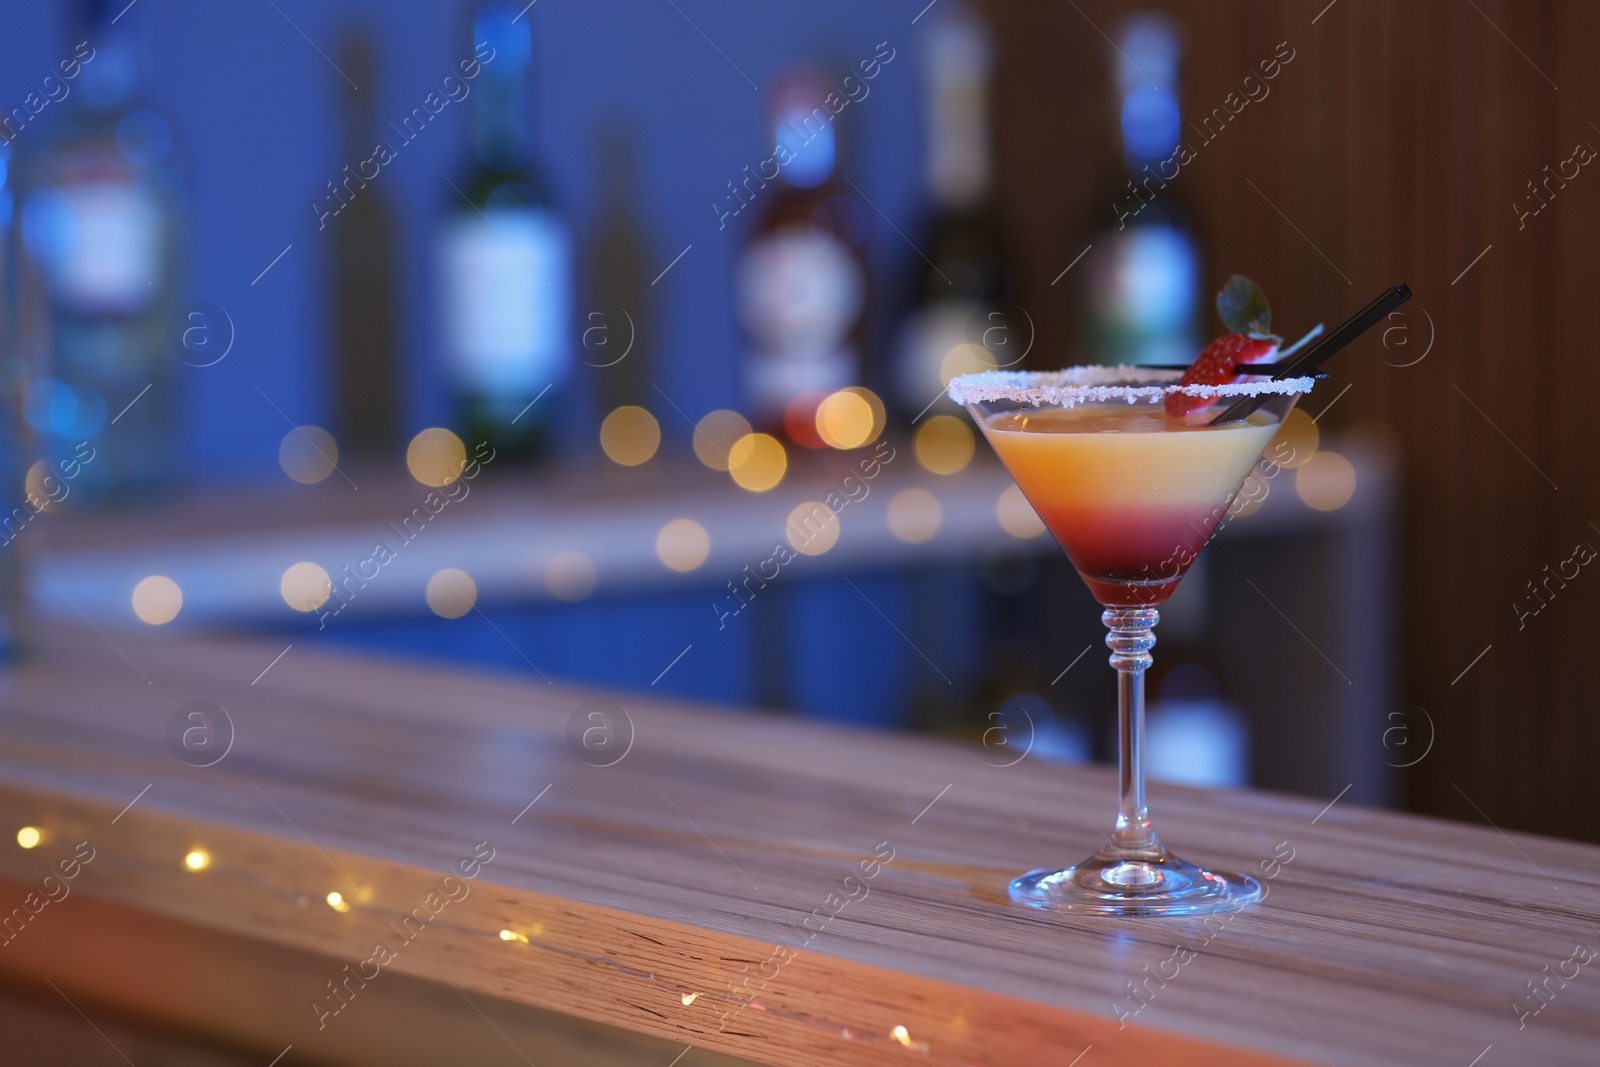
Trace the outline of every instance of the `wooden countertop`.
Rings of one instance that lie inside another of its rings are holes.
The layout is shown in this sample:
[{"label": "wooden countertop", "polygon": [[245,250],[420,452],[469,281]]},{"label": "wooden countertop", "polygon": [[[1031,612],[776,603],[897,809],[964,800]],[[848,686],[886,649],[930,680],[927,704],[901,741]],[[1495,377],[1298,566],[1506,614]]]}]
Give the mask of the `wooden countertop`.
[{"label": "wooden countertop", "polygon": [[[1152,787],[1154,815],[1165,840],[1189,858],[1270,878],[1264,904],[1221,921],[1056,918],[1014,908],[1003,896],[1010,875],[1092,852],[1114,810],[1111,772],[1046,764],[941,742],[295,649],[261,676],[279,647],[182,634],[46,630],[33,659],[11,673],[0,700],[0,886],[39,886],[68,862],[71,894],[13,925],[12,946],[103,904],[158,916],[161,922],[321,955],[346,1001],[307,981],[259,985],[255,998],[301,1021],[282,1036],[309,1063],[327,1031],[358,1023],[365,989],[391,971],[434,983],[444,997],[487,995],[774,1065],[1111,1063],[1408,1065],[1593,1064],[1600,1045],[1600,976],[1581,954],[1600,947],[1600,847],[1266,794]],[[168,745],[169,719],[191,699],[224,706],[236,732],[230,750],[212,767],[187,766]],[[590,699],[613,699],[633,723],[632,745],[616,763],[567,740],[576,708]],[[28,851],[12,841],[21,825],[42,827],[47,841]],[[202,871],[184,868],[192,850],[210,856]],[[26,901],[4,899],[0,918]]]}]

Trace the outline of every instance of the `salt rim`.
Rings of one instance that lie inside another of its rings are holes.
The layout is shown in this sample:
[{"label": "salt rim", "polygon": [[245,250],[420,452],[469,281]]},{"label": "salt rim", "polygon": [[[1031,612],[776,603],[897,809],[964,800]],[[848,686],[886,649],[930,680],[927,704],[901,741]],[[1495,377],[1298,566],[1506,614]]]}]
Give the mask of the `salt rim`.
[{"label": "salt rim", "polygon": [[1073,408],[1079,404],[1124,399],[1130,404],[1142,401],[1157,403],[1176,393],[1203,398],[1309,393],[1314,385],[1314,378],[1263,379],[1218,385],[1178,385],[1183,372],[1121,366],[1082,365],[1057,371],[1033,372],[994,370],[958,376],[950,381],[947,394],[958,404],[1000,400]]}]

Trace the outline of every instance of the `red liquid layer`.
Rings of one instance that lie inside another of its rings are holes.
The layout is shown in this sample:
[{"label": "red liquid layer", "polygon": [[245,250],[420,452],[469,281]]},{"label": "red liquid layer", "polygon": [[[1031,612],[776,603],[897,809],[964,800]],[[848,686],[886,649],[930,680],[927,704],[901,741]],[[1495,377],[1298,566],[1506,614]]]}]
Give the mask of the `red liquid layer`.
[{"label": "red liquid layer", "polygon": [[1052,506],[1037,507],[1041,519],[1062,546],[1097,600],[1108,606],[1124,607],[1153,606],[1166,600],[1212,534],[1226,509],[1220,505],[1110,508]]}]

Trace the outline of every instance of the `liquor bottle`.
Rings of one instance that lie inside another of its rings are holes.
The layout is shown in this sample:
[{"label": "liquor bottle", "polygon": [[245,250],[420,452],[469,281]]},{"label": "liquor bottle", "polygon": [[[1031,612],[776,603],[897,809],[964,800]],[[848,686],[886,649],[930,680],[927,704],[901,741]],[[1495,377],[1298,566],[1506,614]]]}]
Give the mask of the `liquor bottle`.
[{"label": "liquor bottle", "polygon": [[[337,221],[328,219],[332,302],[328,309],[333,346],[335,430],[340,449],[356,456],[393,457],[399,442],[401,368],[398,350],[394,272],[397,256],[393,217],[380,182],[362,182],[338,208]],[[353,91],[342,76],[332,79],[342,118],[341,159],[366,160],[380,139],[375,109],[379,91],[374,42],[367,31],[352,31],[339,46],[339,68],[363,90]]]},{"label": "liquor bottle", "polygon": [[[1176,179],[1188,149],[1182,142],[1177,88],[1179,49],[1175,28],[1161,16],[1139,16],[1121,29],[1114,65],[1123,162],[1085,243],[1093,248],[1086,265],[1085,352],[1105,364],[1171,363],[1188,364],[1199,350],[1200,272],[1198,243]],[[1067,249],[1070,258],[1085,250],[1082,245]]]},{"label": "liquor bottle", "polygon": [[[0,483],[6,496],[20,503],[25,503],[28,486],[23,471],[29,447],[21,424],[18,386],[22,379],[18,357],[17,298],[14,185],[14,156],[5,136],[0,136]],[[22,548],[11,543],[20,531],[0,520],[0,661],[12,660],[21,652],[21,639],[27,634]],[[42,501],[24,504],[29,513],[39,510]]]},{"label": "liquor bottle", "polygon": [[473,442],[486,441],[499,453],[531,461],[549,458],[555,448],[552,425],[572,363],[572,250],[567,223],[550,201],[546,185],[533,166],[533,133],[529,115],[532,51],[530,21],[513,4],[491,3],[477,10],[472,22],[472,43],[479,72],[472,87],[470,128],[472,160],[468,174],[454,184],[442,242],[442,314],[447,373],[456,408],[458,429]]},{"label": "liquor bottle", "polygon": [[589,299],[579,320],[579,358],[591,369],[583,372],[595,378],[601,411],[608,412],[622,405],[649,405],[657,399],[651,386],[653,362],[649,272],[650,244],[637,200],[635,135],[631,129],[617,122],[605,126],[598,137],[597,160],[599,173],[598,222],[590,243],[592,259],[589,275]]},{"label": "liquor bottle", "polygon": [[980,15],[960,0],[949,0],[929,15],[922,51],[927,151],[926,180],[934,214],[919,243],[928,260],[922,261],[912,307],[898,331],[889,395],[898,414],[910,421],[941,397],[949,377],[989,366],[1011,367],[1022,358],[1027,341],[1003,309],[1008,290],[1005,268],[1005,244],[992,193],[992,156],[990,136],[990,77],[994,59],[994,37]]},{"label": "liquor bottle", "polygon": [[105,0],[80,0],[72,26],[73,62],[61,72],[69,92],[35,123],[16,131],[14,147],[21,153],[19,190],[23,254],[19,340],[24,369],[23,413],[44,460],[54,464],[89,455],[71,485],[75,504],[134,498],[169,487],[176,479],[176,362],[164,335],[178,271],[178,219],[184,199],[181,165],[167,120],[138,102],[139,57],[138,11],[122,11]]},{"label": "liquor bottle", "polygon": [[815,410],[827,393],[858,383],[862,377],[861,338],[866,299],[866,272],[861,246],[866,230],[866,213],[857,200],[842,191],[837,176],[839,138],[836,118],[825,105],[829,89],[817,72],[802,68],[780,78],[772,90],[772,157],[727,185],[740,205],[756,204],[761,214],[740,253],[737,265],[737,305],[747,344],[743,365],[746,404],[752,423],[809,447],[822,446],[814,425]]}]

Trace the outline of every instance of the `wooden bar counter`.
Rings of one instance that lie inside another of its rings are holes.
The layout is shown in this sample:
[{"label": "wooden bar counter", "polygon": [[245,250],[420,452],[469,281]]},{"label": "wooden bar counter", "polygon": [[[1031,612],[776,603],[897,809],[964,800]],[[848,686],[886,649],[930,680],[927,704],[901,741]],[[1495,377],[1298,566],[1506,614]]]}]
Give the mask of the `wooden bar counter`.
[{"label": "wooden bar counter", "polygon": [[310,650],[180,633],[50,629],[0,693],[0,980],[116,1063],[141,1061],[125,1026],[207,1042],[246,1063],[623,1063],[904,1064],[1497,1065],[1600,1063],[1600,848],[1512,833],[1472,826],[1266,794],[1153,787],[1155,823],[1174,848],[1199,863],[1254,872],[1270,885],[1263,905],[1212,920],[1070,918],[1029,912],[1006,901],[1006,880],[1026,868],[1075,860],[1097,848],[1114,809],[1113,773],[1102,767],[1067,767],[949,743]]}]

